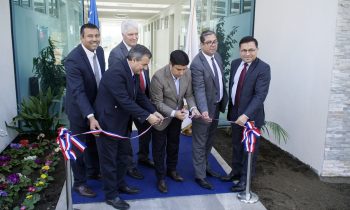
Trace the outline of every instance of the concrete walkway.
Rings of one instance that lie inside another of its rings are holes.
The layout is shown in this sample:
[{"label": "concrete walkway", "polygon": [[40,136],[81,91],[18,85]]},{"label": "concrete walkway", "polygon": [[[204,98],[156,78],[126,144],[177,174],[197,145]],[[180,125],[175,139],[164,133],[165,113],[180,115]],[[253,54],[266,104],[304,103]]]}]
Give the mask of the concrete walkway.
[{"label": "concrete walkway", "polygon": [[[175,197],[159,198],[145,199],[131,200],[126,200],[130,205],[130,210],[179,210],[183,209],[188,210],[265,210],[266,208],[259,202],[252,204],[246,204],[242,202],[237,199],[237,193],[223,193],[221,194],[202,195],[184,196]],[[103,202],[99,203],[77,204],[73,205],[73,209],[90,210],[113,210],[114,208]],[[217,152],[213,147],[212,153],[227,174],[232,170],[228,165]],[[66,209],[66,190],[64,186],[58,203],[55,210],[62,210]]]}]

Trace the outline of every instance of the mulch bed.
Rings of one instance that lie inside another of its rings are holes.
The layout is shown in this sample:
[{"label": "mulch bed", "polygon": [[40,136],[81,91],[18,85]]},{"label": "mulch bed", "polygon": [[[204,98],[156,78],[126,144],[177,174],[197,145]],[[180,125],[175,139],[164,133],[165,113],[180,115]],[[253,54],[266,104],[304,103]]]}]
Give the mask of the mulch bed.
[{"label": "mulch bed", "polygon": [[[276,210],[300,209],[317,210],[325,209],[330,210],[343,210],[350,209],[350,184],[339,184],[322,182],[319,177],[311,168],[295,158],[267,140],[262,139],[258,159],[256,171],[256,176],[253,180],[251,190],[259,196],[260,200],[267,209]],[[226,133],[225,129],[218,129],[214,146],[227,163],[231,164],[232,145],[230,136]]]}]

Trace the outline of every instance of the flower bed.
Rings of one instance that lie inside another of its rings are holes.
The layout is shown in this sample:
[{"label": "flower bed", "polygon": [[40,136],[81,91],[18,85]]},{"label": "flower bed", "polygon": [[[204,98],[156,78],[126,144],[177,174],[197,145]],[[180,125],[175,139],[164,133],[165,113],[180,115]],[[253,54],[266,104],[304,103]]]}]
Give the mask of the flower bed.
[{"label": "flower bed", "polygon": [[0,207],[5,210],[8,209],[22,210],[27,209],[34,209],[36,204],[41,200],[41,195],[54,179],[52,175],[61,158],[58,147],[54,140],[45,139],[45,134],[40,134],[37,138],[20,140],[19,143],[11,143],[0,155]]}]

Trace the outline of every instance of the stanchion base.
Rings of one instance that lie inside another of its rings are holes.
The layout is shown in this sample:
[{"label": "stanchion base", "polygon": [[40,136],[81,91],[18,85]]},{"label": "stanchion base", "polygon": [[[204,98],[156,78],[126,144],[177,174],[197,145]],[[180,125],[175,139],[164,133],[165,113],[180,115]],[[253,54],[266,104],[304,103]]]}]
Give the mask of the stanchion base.
[{"label": "stanchion base", "polygon": [[237,194],[237,198],[242,202],[246,203],[251,204],[255,203],[259,201],[259,199],[258,195],[254,194],[256,193],[250,192],[250,196],[249,197],[249,193],[247,197],[245,190],[244,192],[243,190],[243,192],[241,192]]}]

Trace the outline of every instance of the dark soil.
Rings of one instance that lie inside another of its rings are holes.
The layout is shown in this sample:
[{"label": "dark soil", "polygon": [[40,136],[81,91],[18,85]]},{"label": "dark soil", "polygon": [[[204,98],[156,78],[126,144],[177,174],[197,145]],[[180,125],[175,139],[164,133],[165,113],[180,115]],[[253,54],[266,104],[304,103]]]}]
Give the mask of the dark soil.
[{"label": "dark soil", "polygon": [[[268,141],[262,138],[257,164],[256,175],[252,181],[252,185],[251,190],[259,196],[260,200],[267,209],[276,210],[293,210],[297,209],[308,210],[350,210],[350,184],[338,184],[322,182],[317,174],[308,166],[304,164]],[[214,146],[227,163],[231,164],[232,145],[230,136],[226,133],[225,129],[218,129]]]},{"label": "dark soil", "polygon": [[52,210],[56,209],[56,206],[60,196],[65,180],[66,175],[65,174],[65,167],[63,159],[61,158],[59,162],[55,167],[55,171],[51,173],[54,179],[44,191],[40,194],[41,198],[39,202],[35,205],[35,210]]}]

